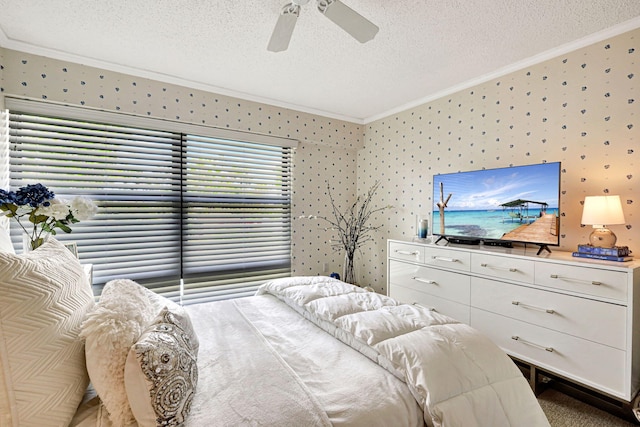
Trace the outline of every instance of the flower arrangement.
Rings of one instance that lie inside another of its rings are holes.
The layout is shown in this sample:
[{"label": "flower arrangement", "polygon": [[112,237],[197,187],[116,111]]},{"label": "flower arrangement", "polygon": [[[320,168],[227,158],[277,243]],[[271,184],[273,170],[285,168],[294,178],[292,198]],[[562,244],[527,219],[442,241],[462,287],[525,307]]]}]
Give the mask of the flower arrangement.
[{"label": "flower arrangement", "polygon": [[336,233],[339,238],[330,240],[333,251],[345,251],[345,263],[343,267],[343,275],[342,280],[348,283],[356,284],[354,260],[355,255],[358,250],[369,242],[373,240],[371,233],[379,229],[383,226],[372,226],[367,224],[372,214],[388,209],[393,208],[390,204],[373,210],[371,206],[372,200],[380,184],[377,180],[364,197],[358,196],[354,202],[343,212],[338,208],[332,195],[330,185],[327,185],[334,218],[330,218],[314,215],[300,218],[317,219],[321,219],[328,223],[329,227],[323,229],[326,231],[332,231]]},{"label": "flower arrangement", "polygon": [[[14,192],[0,189],[0,208],[8,218],[14,218],[19,225],[29,238],[30,249],[35,249],[43,244],[48,233],[55,235],[58,228],[66,233],[72,232],[70,225],[89,219],[97,213],[97,206],[89,199],[78,196],[68,203],[63,200],[55,198],[55,194],[42,184],[34,184],[22,187]],[[30,231],[25,224],[26,219],[32,226]]]}]

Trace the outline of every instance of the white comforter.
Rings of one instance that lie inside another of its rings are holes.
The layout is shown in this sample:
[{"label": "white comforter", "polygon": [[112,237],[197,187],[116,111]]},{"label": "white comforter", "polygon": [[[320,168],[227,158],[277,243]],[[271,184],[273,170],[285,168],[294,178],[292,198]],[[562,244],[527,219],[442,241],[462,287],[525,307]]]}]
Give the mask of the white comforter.
[{"label": "white comforter", "polygon": [[434,426],[454,427],[550,426],[527,382],[515,364],[490,340],[469,326],[417,306],[401,304],[388,297],[366,291],[327,277],[315,276],[281,279],[267,283],[259,289],[258,294],[272,294],[335,337],[354,348],[405,381],[424,413],[425,422]]},{"label": "white comforter", "polygon": [[320,329],[271,295],[208,303],[187,307],[200,341],[198,360],[199,376],[197,389],[185,427],[291,426],[300,427],[338,426],[359,427],[418,427],[424,425],[422,413],[406,384]]}]

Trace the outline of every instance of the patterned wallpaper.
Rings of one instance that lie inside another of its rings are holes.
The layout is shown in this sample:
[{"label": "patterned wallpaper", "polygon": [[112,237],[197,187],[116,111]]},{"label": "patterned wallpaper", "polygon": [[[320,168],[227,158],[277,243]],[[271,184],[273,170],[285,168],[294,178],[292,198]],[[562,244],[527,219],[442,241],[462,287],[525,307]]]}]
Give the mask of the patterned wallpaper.
[{"label": "patterned wallpaper", "polygon": [[[373,202],[376,207],[392,204],[394,208],[373,216],[371,224],[384,226],[375,235],[375,241],[364,250],[360,266],[363,282],[386,293],[386,238],[411,240],[415,233],[415,214],[430,213],[433,174],[554,161],[562,161],[561,249],[574,250],[577,244],[586,242],[591,229],[580,226],[581,204],[585,195],[620,194],[627,224],[612,227],[622,245],[628,245],[640,255],[640,235],[637,164],[640,153],[638,107],[640,100],[640,33],[638,29],[373,122],[365,126],[76,64],[0,48],[0,94],[9,94],[104,109],[277,135],[299,139],[301,143],[294,156],[294,217],[305,215],[331,215],[326,183],[331,183],[333,195],[342,207],[367,190],[377,180],[381,185]],[[327,274],[332,271],[341,271],[342,254],[331,252],[329,244],[330,237],[318,220],[293,219],[293,274]]]},{"label": "patterned wallpaper", "polygon": [[387,238],[411,240],[415,233],[415,215],[431,211],[433,174],[557,161],[562,162],[561,185],[561,232],[560,249],[574,251],[577,244],[587,242],[592,227],[581,227],[582,203],[586,195],[620,194],[627,224],[610,227],[618,235],[618,245],[628,245],[640,258],[640,169],[640,30],[635,30],[496,79],[368,124],[365,131],[365,146],[358,154],[358,187],[361,193],[376,180],[382,180],[379,205],[392,204],[397,208],[391,215],[381,215],[378,221],[386,224],[385,231],[364,257],[372,259],[365,272],[368,282],[380,290],[386,286],[385,243]]},{"label": "patterned wallpaper", "polygon": [[[297,139],[301,142],[294,154],[293,218],[303,215],[328,215],[327,181],[335,188],[334,195],[339,202],[344,204],[353,199],[356,182],[356,151],[362,147],[364,130],[362,125],[309,114],[129,75],[0,48],[0,108],[4,107],[4,95],[11,95],[120,112],[274,135]],[[293,224],[293,255],[292,266],[294,274],[309,275],[322,274],[325,262],[328,273],[341,270],[342,255],[332,252],[325,232],[318,221],[295,220]]]}]

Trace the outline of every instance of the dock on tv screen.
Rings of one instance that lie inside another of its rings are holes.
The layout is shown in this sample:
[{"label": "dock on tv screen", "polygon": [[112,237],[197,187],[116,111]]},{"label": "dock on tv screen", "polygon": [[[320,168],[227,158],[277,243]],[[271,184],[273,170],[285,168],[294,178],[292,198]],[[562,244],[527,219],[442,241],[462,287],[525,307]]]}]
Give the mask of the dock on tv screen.
[{"label": "dock on tv screen", "polygon": [[433,234],[448,237],[464,238],[487,241],[505,241],[555,245],[559,245],[560,162],[434,175],[433,180],[433,210],[432,214]]}]

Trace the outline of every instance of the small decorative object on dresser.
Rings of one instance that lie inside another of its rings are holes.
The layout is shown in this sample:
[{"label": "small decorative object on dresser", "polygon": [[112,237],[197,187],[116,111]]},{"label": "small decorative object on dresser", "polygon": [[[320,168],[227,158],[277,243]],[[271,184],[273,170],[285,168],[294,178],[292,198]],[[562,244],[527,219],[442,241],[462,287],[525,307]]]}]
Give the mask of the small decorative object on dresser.
[{"label": "small decorative object on dresser", "polygon": [[634,260],[633,259],[631,252],[627,246],[601,247],[589,245],[578,245],[578,251],[572,253],[573,257],[578,257],[622,262]]},{"label": "small decorative object on dresser", "polygon": [[416,234],[417,238],[422,239],[423,239],[427,238],[428,232],[428,215],[426,214],[420,214],[416,215]]},{"label": "small decorative object on dresser", "polygon": [[616,236],[612,231],[607,228],[607,225],[617,225],[624,224],[625,220],[619,195],[613,195],[611,196],[589,196],[585,197],[581,224],[586,225],[592,225],[594,229],[590,235],[589,239],[591,245],[597,247],[610,248],[614,247],[617,240]]},{"label": "small decorative object on dresser", "polygon": [[640,303],[640,263],[635,261],[623,263],[591,260],[573,257],[571,252],[555,251],[542,257],[529,250],[476,246],[457,247],[388,240],[388,292],[391,297],[407,303],[415,303],[468,324],[484,333],[513,358],[530,369],[530,381],[535,390],[540,383],[538,372],[549,373],[596,391],[607,399],[612,398],[626,408],[630,408],[640,388],[640,344],[638,307]]}]

